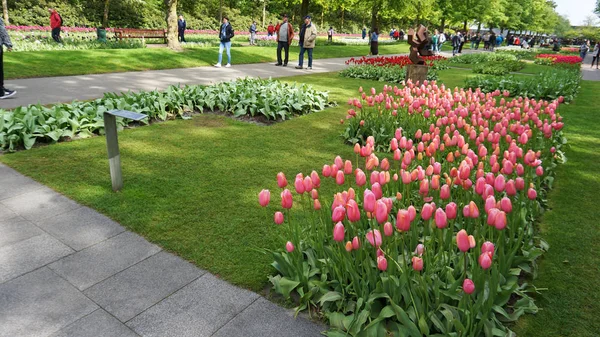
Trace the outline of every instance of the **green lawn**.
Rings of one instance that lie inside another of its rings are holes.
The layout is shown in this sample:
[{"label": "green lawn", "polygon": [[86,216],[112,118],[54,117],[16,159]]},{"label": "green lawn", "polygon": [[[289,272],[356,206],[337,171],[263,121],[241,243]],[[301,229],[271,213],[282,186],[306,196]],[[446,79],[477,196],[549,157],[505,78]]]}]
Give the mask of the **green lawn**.
[{"label": "green lawn", "polygon": [[[292,78],[331,92],[332,96],[341,106],[267,127],[238,122],[225,117],[206,114],[187,120],[172,121],[124,131],[119,135],[126,188],[118,194],[111,191],[104,139],[100,137],[38,148],[0,157],[0,161],[78,201],[96,209],[150,240],[235,284],[258,291],[264,288],[270,273],[270,257],[260,253],[258,248],[272,248],[282,244],[278,237],[278,230],[257,204],[257,194],[263,187],[276,191],[275,174],[283,170],[291,182],[296,172],[307,173],[331,161],[335,155],[352,156],[352,148],[343,144],[339,135],[344,128],[338,121],[345,116],[347,98],[356,96],[358,86],[382,88],[383,83],[341,78],[333,74],[321,74]],[[576,102],[560,107],[566,123],[565,132],[571,147],[567,154],[568,162],[558,168],[555,187],[549,197],[551,210],[544,215],[540,224],[542,234],[552,247],[541,261],[536,287],[550,289],[537,299],[541,310],[536,316],[530,315],[519,321],[515,329],[519,336],[598,336],[600,321],[595,318],[600,309],[600,292],[597,284],[600,279],[600,213],[597,208],[597,192],[600,188],[600,155],[596,152],[600,145],[600,132],[595,124],[600,122],[595,96],[600,90],[600,82],[584,82]],[[462,84],[469,71],[458,69],[440,71],[440,78],[451,87]],[[273,194],[274,203],[280,198]]]},{"label": "green lawn", "polygon": [[[96,50],[52,51],[20,52],[4,53],[4,59],[5,79],[60,76],[135,71],[153,70],[194,67],[211,65],[216,63],[218,55],[218,47],[208,47],[204,48],[191,48],[178,52],[163,48]],[[244,46],[232,48],[232,64],[243,64],[276,61],[276,47],[254,47]],[[368,55],[368,46],[338,46],[334,45],[322,46],[317,45],[314,50],[314,59],[359,56]],[[408,46],[406,43],[380,45],[380,54],[396,54],[408,52]],[[299,47],[290,47],[290,58],[293,62],[298,59]]]}]

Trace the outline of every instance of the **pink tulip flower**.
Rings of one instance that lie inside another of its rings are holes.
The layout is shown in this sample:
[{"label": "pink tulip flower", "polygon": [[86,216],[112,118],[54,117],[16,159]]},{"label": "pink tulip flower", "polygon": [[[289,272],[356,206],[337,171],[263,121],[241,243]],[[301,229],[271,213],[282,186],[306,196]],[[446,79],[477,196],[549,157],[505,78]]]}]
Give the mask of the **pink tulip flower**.
[{"label": "pink tulip flower", "polygon": [[435,213],[435,222],[437,227],[441,229],[447,227],[448,221],[446,213],[442,208],[438,208]]},{"label": "pink tulip flower", "polygon": [[390,222],[386,222],[383,227],[384,231],[384,235],[389,236],[393,235],[393,227],[391,223]]},{"label": "pink tulip flower", "polygon": [[450,187],[447,185],[445,184],[441,187],[440,192],[440,197],[442,200],[446,200],[450,198]]},{"label": "pink tulip flower", "polygon": [[336,176],[336,184],[341,185],[343,185],[345,181],[344,171],[337,171]]},{"label": "pink tulip flower", "polygon": [[345,248],[347,252],[351,252],[353,250],[352,243],[351,241],[347,241],[345,245]]},{"label": "pink tulip flower", "polygon": [[332,221],[335,222],[339,222],[344,220],[346,214],[346,210],[345,207],[340,205],[335,208],[332,213]]},{"label": "pink tulip flower", "polygon": [[293,202],[293,200],[291,192],[287,189],[285,189],[281,194],[281,204],[283,208],[288,209],[292,208]]},{"label": "pink tulip flower", "polygon": [[371,245],[375,247],[377,247],[381,246],[382,240],[381,232],[379,230],[375,229],[376,230],[369,230],[366,235],[366,238]]},{"label": "pink tulip flower", "polygon": [[535,200],[537,198],[537,194],[536,190],[532,187],[528,189],[527,195],[530,200]]},{"label": "pink tulip flower", "polygon": [[357,222],[359,221],[361,216],[359,207],[355,200],[351,199],[347,202],[346,208],[347,212],[347,216],[350,222]]},{"label": "pink tulip flower", "polygon": [[421,213],[422,219],[426,221],[430,219],[432,217],[433,213],[433,207],[431,204],[427,203],[425,205],[424,203]]},{"label": "pink tulip flower", "polygon": [[358,237],[355,236],[352,241],[352,247],[354,250],[358,250],[360,247],[360,242],[358,238]]},{"label": "pink tulip flower", "polygon": [[491,267],[492,263],[492,257],[490,253],[489,252],[485,252],[480,255],[478,261],[481,267],[485,270],[489,269]]},{"label": "pink tulip flower", "polygon": [[356,171],[356,175],[355,177],[357,186],[363,187],[366,183],[366,176],[364,172],[360,169],[357,169]]},{"label": "pink tulip flower", "polygon": [[364,210],[371,213],[374,212],[375,208],[375,204],[377,199],[374,193],[367,189],[366,189],[364,193],[363,206]]},{"label": "pink tulip flower", "polygon": [[259,204],[263,207],[267,207],[270,202],[270,191],[266,189],[263,189],[259,194]]},{"label": "pink tulip flower", "polygon": [[279,172],[277,175],[277,183],[280,188],[284,188],[286,187],[288,183],[284,173],[283,172]]},{"label": "pink tulip flower", "polygon": [[304,188],[307,193],[312,191],[313,189],[313,184],[312,179],[308,176],[304,178],[303,182]]},{"label": "pink tulip flower", "polygon": [[318,199],[314,199],[313,204],[313,208],[316,210],[320,210],[321,208],[321,204],[319,200]]},{"label": "pink tulip flower", "polygon": [[294,184],[296,192],[296,193],[301,194],[303,194],[305,191],[304,183],[302,178],[301,177],[297,177],[295,180]]},{"label": "pink tulip flower", "polygon": [[278,211],[274,213],[274,221],[277,225],[281,225],[284,221],[284,216],[282,212]]},{"label": "pink tulip flower", "polygon": [[448,219],[455,219],[457,215],[457,207],[458,207],[455,202],[450,202],[450,203],[446,205],[445,212]]},{"label": "pink tulip flower", "polygon": [[411,223],[410,216],[408,210],[402,209],[400,209],[397,214],[396,221],[396,228],[399,230],[404,231],[408,231],[410,228]]},{"label": "pink tulip flower", "polygon": [[344,226],[341,222],[337,222],[333,230],[333,237],[334,241],[340,242],[344,242],[345,230]]},{"label": "pink tulip flower", "polygon": [[386,204],[381,199],[376,202],[376,205],[375,216],[378,223],[381,224],[385,223],[388,219],[388,213]]},{"label": "pink tulip flower", "polygon": [[331,166],[327,165],[324,165],[322,171],[322,175],[325,177],[330,177],[332,171]]},{"label": "pink tulip flower", "polygon": [[476,243],[475,239],[473,235],[469,235],[468,237],[469,243],[470,248],[472,248],[476,247]]},{"label": "pink tulip flower", "polygon": [[463,290],[466,294],[470,295],[471,294],[475,291],[475,286],[472,280],[468,279],[465,279],[463,283]]},{"label": "pink tulip flower", "polygon": [[425,250],[425,248],[423,244],[418,244],[415,251],[415,254],[419,254],[417,255],[422,256],[424,254]]},{"label": "pink tulip flower", "polygon": [[467,232],[463,229],[458,232],[458,233],[456,237],[457,247],[458,245],[459,250],[463,252],[467,252],[470,248],[470,244]]},{"label": "pink tulip flower", "polygon": [[512,211],[512,204],[511,200],[507,197],[503,197],[500,202],[501,208],[505,213],[511,213]]},{"label": "pink tulip flower", "polygon": [[286,249],[288,253],[289,253],[293,252],[295,248],[292,242],[288,241],[286,244]]},{"label": "pink tulip flower", "polygon": [[382,271],[386,271],[387,269],[387,261],[385,257],[383,256],[379,256],[377,259],[377,265],[378,269]]},{"label": "pink tulip flower", "polygon": [[495,218],[494,225],[498,230],[502,230],[506,227],[507,223],[507,219],[506,214],[505,212],[500,210],[497,214]]},{"label": "pink tulip flower", "polygon": [[493,243],[489,241],[487,241],[482,244],[481,251],[483,253],[489,253],[491,254],[489,255],[493,257],[495,249],[495,247]]},{"label": "pink tulip flower", "polygon": [[415,271],[422,271],[423,267],[423,259],[415,256],[416,257],[412,257],[412,266]]}]

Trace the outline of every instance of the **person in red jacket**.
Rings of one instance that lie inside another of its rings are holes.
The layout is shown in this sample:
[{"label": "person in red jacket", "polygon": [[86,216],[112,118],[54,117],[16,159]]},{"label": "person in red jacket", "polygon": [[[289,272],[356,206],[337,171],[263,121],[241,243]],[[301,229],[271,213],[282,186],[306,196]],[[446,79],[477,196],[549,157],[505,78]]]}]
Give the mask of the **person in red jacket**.
[{"label": "person in red jacket", "polygon": [[275,26],[271,23],[273,22],[269,22],[268,29],[267,27],[268,36],[273,36],[275,31]]},{"label": "person in red jacket", "polygon": [[52,37],[56,42],[61,43],[60,35],[62,23],[62,19],[61,17],[55,9],[50,8],[49,10],[50,16],[50,24],[52,31]]}]

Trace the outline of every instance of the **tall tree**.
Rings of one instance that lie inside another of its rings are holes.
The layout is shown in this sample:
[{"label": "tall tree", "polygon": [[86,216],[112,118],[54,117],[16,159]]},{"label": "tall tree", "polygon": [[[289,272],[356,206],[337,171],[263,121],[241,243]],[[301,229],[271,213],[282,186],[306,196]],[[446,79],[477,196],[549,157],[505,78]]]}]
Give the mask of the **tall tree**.
[{"label": "tall tree", "polygon": [[109,27],[108,26],[108,18],[109,12],[110,0],[105,0],[104,7],[103,19],[102,26],[105,28]]},{"label": "tall tree", "polygon": [[164,0],[165,2],[166,11],[167,33],[167,43],[169,48],[176,50],[180,50],[181,48],[180,44],[178,40],[177,23],[177,0]]},{"label": "tall tree", "polygon": [[10,24],[9,22],[8,7],[7,0],[2,0],[3,13],[3,17],[4,19],[5,25],[9,25]]}]

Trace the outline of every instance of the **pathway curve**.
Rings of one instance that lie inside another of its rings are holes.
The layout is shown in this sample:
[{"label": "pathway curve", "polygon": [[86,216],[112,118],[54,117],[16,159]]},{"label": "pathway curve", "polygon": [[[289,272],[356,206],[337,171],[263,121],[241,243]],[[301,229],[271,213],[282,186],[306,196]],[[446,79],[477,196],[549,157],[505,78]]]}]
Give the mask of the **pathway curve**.
[{"label": "pathway curve", "polygon": [[154,336],[235,337],[239,336],[276,337],[319,336],[325,326],[300,318],[294,319],[292,311],[280,307],[252,292],[233,286],[222,280],[149,242],[95,211],[79,204],[1,164],[0,166],[0,337],[35,336],[74,336],[105,337]]},{"label": "pathway curve", "polygon": [[203,67],[135,72],[53,77],[13,80],[6,81],[6,87],[19,92],[13,98],[0,100],[0,108],[9,109],[36,103],[46,104],[70,102],[74,100],[88,100],[102,97],[105,92],[121,92],[147,90],[166,89],[169,85],[186,84],[209,84],[222,81],[227,81],[246,76],[266,78],[273,77],[280,77],[337,71],[344,69],[347,58],[334,58],[330,59],[314,59],[313,70],[295,70],[296,63],[290,62],[287,67],[277,67],[272,63],[267,63],[236,65],[230,68]]}]

